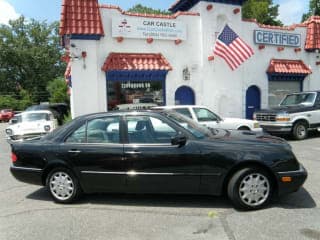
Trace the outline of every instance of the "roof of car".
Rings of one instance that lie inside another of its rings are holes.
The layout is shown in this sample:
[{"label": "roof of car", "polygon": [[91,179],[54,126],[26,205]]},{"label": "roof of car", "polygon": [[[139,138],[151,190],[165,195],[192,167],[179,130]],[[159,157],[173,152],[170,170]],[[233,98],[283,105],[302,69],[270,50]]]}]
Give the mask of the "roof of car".
[{"label": "roof of car", "polygon": [[169,105],[165,106],[154,107],[151,109],[170,109],[185,108],[193,107],[202,108],[207,108],[206,106],[196,105]]},{"label": "roof of car", "polygon": [[26,115],[26,114],[41,113],[52,114],[52,112],[48,110],[35,110],[31,111],[25,111],[15,115],[15,116]]}]

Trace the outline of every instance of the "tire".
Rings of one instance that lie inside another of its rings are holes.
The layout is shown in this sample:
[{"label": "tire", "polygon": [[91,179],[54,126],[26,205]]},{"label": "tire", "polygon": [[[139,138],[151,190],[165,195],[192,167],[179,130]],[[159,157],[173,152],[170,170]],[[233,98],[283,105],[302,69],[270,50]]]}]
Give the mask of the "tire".
[{"label": "tire", "polygon": [[81,195],[82,191],[78,181],[74,174],[68,169],[66,168],[55,168],[48,174],[46,182],[47,187],[54,201],[58,203],[70,203],[75,201]]},{"label": "tire", "polygon": [[227,190],[229,199],[231,200],[235,208],[245,210],[255,210],[260,209],[267,205],[271,198],[272,194],[273,187],[272,182],[270,176],[266,172],[261,169],[257,168],[244,168],[235,173],[230,180],[228,184]]},{"label": "tire", "polygon": [[303,122],[297,122],[296,124],[295,122],[292,132],[292,134],[295,140],[302,140],[307,138],[308,136],[308,131],[307,124]]}]

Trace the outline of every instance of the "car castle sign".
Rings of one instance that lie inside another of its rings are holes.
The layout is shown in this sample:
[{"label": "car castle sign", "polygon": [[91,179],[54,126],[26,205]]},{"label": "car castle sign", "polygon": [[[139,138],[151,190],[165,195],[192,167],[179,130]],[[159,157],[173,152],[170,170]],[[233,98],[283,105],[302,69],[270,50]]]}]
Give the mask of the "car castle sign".
[{"label": "car castle sign", "polygon": [[186,24],[184,22],[167,19],[153,19],[147,18],[113,17],[112,20],[112,37],[119,37],[130,38],[145,39],[149,38],[167,40],[174,40],[178,39],[182,40],[186,40],[187,36]]}]

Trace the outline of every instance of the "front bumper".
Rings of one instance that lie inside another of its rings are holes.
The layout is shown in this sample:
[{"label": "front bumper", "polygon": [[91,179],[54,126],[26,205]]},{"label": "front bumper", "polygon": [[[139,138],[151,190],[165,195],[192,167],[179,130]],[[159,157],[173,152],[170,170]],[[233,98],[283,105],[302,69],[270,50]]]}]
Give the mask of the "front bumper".
[{"label": "front bumper", "polygon": [[[293,171],[283,172],[279,172],[277,173],[278,187],[278,194],[279,196],[290,193],[295,192],[302,186],[307,178],[308,174],[306,169],[304,168],[302,164],[300,164],[299,170]],[[291,177],[292,180],[289,182],[284,182],[282,181],[282,177]]]},{"label": "front bumper", "polygon": [[10,169],[12,175],[19,181],[32,184],[39,185],[43,185],[42,178],[43,170],[41,169],[31,168],[23,167],[11,166]]},{"label": "front bumper", "polygon": [[292,129],[292,123],[288,123],[270,122],[259,122],[262,129],[267,132],[272,133],[287,134],[291,133]]}]

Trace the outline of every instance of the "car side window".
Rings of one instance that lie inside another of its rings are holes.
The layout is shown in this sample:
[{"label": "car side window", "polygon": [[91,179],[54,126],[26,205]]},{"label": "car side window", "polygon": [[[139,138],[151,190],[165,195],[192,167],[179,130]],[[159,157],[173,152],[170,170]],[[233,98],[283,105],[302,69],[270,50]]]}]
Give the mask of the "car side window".
[{"label": "car side window", "polygon": [[103,118],[95,119],[88,121],[87,125],[85,124],[80,127],[71,134],[66,140],[67,143],[119,143],[120,139],[119,125],[120,125],[120,117],[109,117]]},{"label": "car side window", "polygon": [[187,117],[192,119],[192,116],[190,110],[187,108],[178,108],[173,110]]},{"label": "car side window", "polygon": [[119,134],[120,134],[119,130],[120,118],[118,117],[106,117],[108,118],[104,118],[94,119],[89,121],[87,127],[87,142],[90,143],[119,143],[119,138],[120,140]]},{"label": "car side window", "polygon": [[128,135],[128,139],[129,143],[134,143],[139,144],[137,143],[150,144],[171,144],[171,138],[176,135],[177,135],[177,131],[168,124],[160,119],[154,117],[144,116],[128,116],[127,119]]},{"label": "car side window", "polygon": [[68,143],[82,143],[86,142],[86,124],[83,125],[76,130],[67,138],[65,142]]},{"label": "car side window", "polygon": [[198,122],[211,121],[218,121],[219,119],[219,117],[212,112],[207,109],[203,108],[194,108],[194,111],[197,118]]}]

